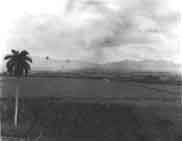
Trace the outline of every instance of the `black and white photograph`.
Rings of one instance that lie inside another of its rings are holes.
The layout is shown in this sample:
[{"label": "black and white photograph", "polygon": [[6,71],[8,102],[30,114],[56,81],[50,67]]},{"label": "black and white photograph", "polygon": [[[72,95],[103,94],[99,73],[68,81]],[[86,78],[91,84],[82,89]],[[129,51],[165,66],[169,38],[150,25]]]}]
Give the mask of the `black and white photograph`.
[{"label": "black and white photograph", "polygon": [[182,0],[0,0],[0,141],[182,141]]}]

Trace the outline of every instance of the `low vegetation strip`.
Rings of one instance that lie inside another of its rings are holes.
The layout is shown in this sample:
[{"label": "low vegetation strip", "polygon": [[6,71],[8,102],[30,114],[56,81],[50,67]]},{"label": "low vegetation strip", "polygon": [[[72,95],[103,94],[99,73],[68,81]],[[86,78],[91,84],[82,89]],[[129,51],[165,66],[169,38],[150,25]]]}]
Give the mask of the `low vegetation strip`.
[{"label": "low vegetation strip", "polygon": [[153,91],[160,92],[165,92],[166,94],[175,95],[179,95],[180,94],[181,91],[182,92],[181,90],[180,92],[180,90],[179,86],[178,88],[179,89],[174,91],[170,90],[163,88],[165,87],[161,88],[154,85],[149,85],[140,83],[136,83],[136,85],[141,87],[146,88]]},{"label": "low vegetation strip", "polygon": [[20,138],[10,137],[0,137],[0,140],[3,141],[28,141],[28,140],[24,138]]},{"label": "low vegetation strip", "polygon": [[[181,104],[181,99],[178,97],[173,96],[167,97],[160,97],[156,96],[150,97],[139,97],[135,96],[131,97],[129,96],[125,96],[120,98],[116,97],[92,97],[88,98],[80,97],[67,96],[67,97],[32,97],[31,98],[23,97],[19,98],[19,101],[26,102],[34,101],[37,102],[61,102],[66,103],[64,102],[69,102],[76,103],[74,102],[83,103],[101,103],[110,104],[115,103],[120,104],[133,102],[133,103],[140,102],[141,102],[141,105],[144,102],[159,102],[161,105],[166,102],[169,103],[177,104]],[[10,99],[13,103],[15,100],[12,96],[12,98],[7,98],[3,97],[5,98],[0,98],[0,102],[10,101]]]}]

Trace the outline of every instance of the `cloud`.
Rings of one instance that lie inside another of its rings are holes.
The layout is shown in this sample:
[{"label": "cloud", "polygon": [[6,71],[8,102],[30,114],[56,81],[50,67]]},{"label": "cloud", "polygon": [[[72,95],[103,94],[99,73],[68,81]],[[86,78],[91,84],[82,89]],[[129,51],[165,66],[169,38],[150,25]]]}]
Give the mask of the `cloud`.
[{"label": "cloud", "polygon": [[[175,36],[174,30],[181,19],[179,13],[164,6],[165,1],[151,0],[129,0],[125,1],[115,0],[68,0],[65,4],[65,11],[61,13],[57,12],[57,14],[52,13],[48,13],[36,15],[29,14],[22,17],[15,25],[10,39],[8,40],[10,49],[15,47],[19,49],[23,49],[26,48],[36,55],[50,55],[62,59],[66,58],[90,60],[95,61],[102,61],[110,59],[111,60],[115,58],[119,59],[126,58],[136,58],[134,59],[149,57],[153,58],[156,57],[166,57],[166,53],[172,46],[167,45],[170,41],[171,36]],[[166,49],[160,49],[162,45]]]},{"label": "cloud", "polygon": [[164,42],[166,37],[166,33],[170,33],[170,28],[179,22],[179,15],[175,12],[169,13],[171,12],[164,13],[160,11],[158,11],[160,7],[156,1],[152,1],[148,0],[147,2],[143,0],[139,2],[135,5],[133,4],[126,8],[124,12],[122,8],[121,11],[116,12],[105,8],[105,11],[108,11],[102,13],[104,18],[99,21],[97,21],[93,27],[94,27],[96,32],[99,32],[103,35],[99,38],[93,39],[93,46],[104,47],[110,47],[123,45],[128,44],[135,44],[142,43],[140,44],[152,43],[150,44]]}]

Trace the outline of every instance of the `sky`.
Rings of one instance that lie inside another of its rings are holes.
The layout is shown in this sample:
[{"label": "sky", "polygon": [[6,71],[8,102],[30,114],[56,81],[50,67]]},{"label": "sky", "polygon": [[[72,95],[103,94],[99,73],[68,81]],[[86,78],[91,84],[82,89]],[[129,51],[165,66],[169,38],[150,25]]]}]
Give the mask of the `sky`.
[{"label": "sky", "polygon": [[29,1],[21,0],[0,0],[0,66],[2,66],[3,58],[11,49],[16,49],[21,50],[25,49],[29,51],[32,56],[39,56],[43,57],[48,56],[51,58],[60,59],[65,59],[78,60],[101,63],[120,61],[125,59],[140,60],[150,59],[155,60],[163,60],[172,61],[175,63],[182,63],[182,46],[181,42],[182,38],[182,0],[99,0],[33,0]]}]

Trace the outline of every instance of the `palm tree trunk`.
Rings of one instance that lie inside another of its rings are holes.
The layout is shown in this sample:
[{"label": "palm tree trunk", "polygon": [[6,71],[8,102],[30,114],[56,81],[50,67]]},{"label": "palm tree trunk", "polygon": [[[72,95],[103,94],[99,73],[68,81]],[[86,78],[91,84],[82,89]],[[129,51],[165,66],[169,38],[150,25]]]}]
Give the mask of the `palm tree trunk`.
[{"label": "palm tree trunk", "polygon": [[19,87],[17,83],[16,87],[16,91],[15,100],[15,107],[14,120],[14,124],[16,128],[18,124],[18,112],[19,98]]}]

